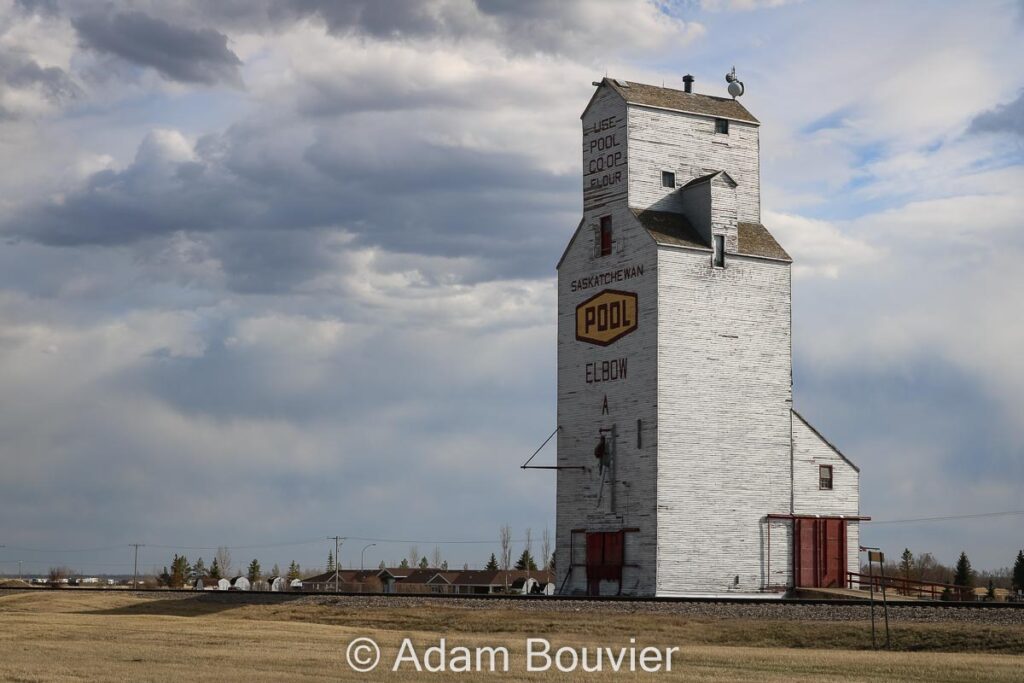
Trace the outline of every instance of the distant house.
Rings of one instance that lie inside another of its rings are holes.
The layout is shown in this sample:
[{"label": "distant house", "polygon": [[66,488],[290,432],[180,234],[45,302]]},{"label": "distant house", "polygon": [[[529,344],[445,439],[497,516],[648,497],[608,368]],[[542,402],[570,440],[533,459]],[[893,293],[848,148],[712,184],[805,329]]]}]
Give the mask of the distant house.
[{"label": "distant house", "polygon": [[412,594],[422,593],[445,594],[518,594],[549,595],[554,593],[553,574],[542,570],[527,571],[513,570],[506,571],[470,570],[455,571],[432,568],[413,568],[392,567],[372,570],[341,570],[337,572],[337,584],[335,572],[328,572],[301,580],[301,590],[312,592],[330,592],[336,589],[340,592],[366,592]]}]

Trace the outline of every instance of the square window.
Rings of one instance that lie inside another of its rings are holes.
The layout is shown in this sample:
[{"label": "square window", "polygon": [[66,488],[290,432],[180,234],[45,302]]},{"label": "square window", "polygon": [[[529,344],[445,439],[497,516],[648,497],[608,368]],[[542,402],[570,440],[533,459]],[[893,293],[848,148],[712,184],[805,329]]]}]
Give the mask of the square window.
[{"label": "square window", "polygon": [[833,490],[833,471],[832,466],[824,465],[819,466],[819,488],[822,490]]},{"label": "square window", "polygon": [[600,218],[600,256],[606,256],[611,254],[612,250],[612,225],[611,216],[605,216]]},{"label": "square window", "polygon": [[723,235],[719,234],[714,236],[714,240],[713,265],[718,268],[725,268],[725,236]]},{"label": "square window", "polygon": [[718,134],[729,134],[729,122],[727,119],[715,118],[715,132]]},{"label": "square window", "polygon": [[662,186],[664,187],[675,188],[675,176],[674,172],[662,171]]}]

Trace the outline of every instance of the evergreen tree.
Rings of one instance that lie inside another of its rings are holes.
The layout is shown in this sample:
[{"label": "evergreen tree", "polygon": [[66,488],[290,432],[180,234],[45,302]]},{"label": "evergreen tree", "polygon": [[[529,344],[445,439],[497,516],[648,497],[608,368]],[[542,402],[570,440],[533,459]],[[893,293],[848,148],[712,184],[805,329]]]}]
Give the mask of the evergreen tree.
[{"label": "evergreen tree", "polygon": [[990,578],[988,585],[986,593],[986,597],[990,600],[995,600],[995,588],[994,581]]},{"label": "evergreen tree", "polygon": [[446,560],[441,563],[441,565],[440,569],[444,571],[448,571],[448,564],[447,560]]},{"label": "evergreen tree", "polygon": [[281,576],[280,569],[277,563],[275,563],[272,568],[271,572],[271,576],[273,577],[277,577]]},{"label": "evergreen tree", "polygon": [[166,565],[161,574],[157,578],[159,585],[164,586],[169,586],[171,581],[171,577],[168,571]]},{"label": "evergreen tree", "polygon": [[901,556],[900,569],[904,579],[909,580],[911,579],[911,574],[913,567],[914,558],[909,548],[905,548]]},{"label": "evergreen tree", "polygon": [[404,569],[408,569],[409,567],[409,563],[407,558],[403,558],[399,566],[400,568]]},{"label": "evergreen tree", "polygon": [[496,557],[493,552],[485,568],[488,571],[496,571],[499,569]]},{"label": "evergreen tree", "polygon": [[261,568],[258,560],[254,558],[250,564],[248,568],[247,577],[250,582],[254,583],[261,578]]},{"label": "evergreen tree", "polygon": [[335,561],[333,553],[334,552],[329,550],[329,554],[328,555],[326,571],[331,572],[335,571]]},{"label": "evergreen tree", "polygon": [[205,577],[207,570],[203,560],[200,556],[196,562],[192,569],[191,574],[191,578],[194,580]]},{"label": "evergreen tree", "polygon": [[423,556],[420,561],[418,565],[420,569],[426,569],[430,566],[429,565],[427,558]]},{"label": "evergreen tree", "polygon": [[520,570],[524,570],[537,571],[537,566],[533,558],[530,554],[529,549],[524,549],[522,554],[515,564],[515,569]]},{"label": "evergreen tree", "polygon": [[384,560],[381,560],[380,564],[379,565],[379,569],[382,570],[386,568],[386,565]]},{"label": "evergreen tree", "polygon": [[290,581],[301,578],[301,570],[299,564],[293,560],[290,564],[288,571],[287,578]]},{"label": "evergreen tree", "polygon": [[176,553],[172,561],[171,570],[168,578],[167,585],[173,588],[182,588],[190,572],[190,568],[185,556],[178,556]]},{"label": "evergreen tree", "polygon": [[217,580],[222,579],[222,571],[217,558],[215,557],[210,567],[208,576],[212,579]]},{"label": "evergreen tree", "polygon": [[974,582],[973,571],[969,560],[965,552],[962,552],[958,560],[956,567],[956,571],[953,582],[957,586],[964,588],[972,588]]},{"label": "evergreen tree", "polygon": [[1019,550],[1012,572],[1012,585],[1015,590],[1020,591],[1024,591],[1024,550]]}]

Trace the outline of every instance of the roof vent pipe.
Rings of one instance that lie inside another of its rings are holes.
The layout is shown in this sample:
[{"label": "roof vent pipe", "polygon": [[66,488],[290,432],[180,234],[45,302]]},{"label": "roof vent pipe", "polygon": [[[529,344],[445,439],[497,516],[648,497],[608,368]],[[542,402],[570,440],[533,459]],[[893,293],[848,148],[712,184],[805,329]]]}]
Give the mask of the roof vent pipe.
[{"label": "roof vent pipe", "polygon": [[684,91],[687,93],[692,93],[692,85],[695,79],[692,75],[688,74],[682,78],[684,85]]}]

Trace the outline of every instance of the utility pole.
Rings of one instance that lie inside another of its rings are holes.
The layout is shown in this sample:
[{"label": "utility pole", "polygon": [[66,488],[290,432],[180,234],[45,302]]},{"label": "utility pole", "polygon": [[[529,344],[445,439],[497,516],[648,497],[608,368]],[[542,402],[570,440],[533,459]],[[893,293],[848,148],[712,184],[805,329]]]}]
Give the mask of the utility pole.
[{"label": "utility pole", "polygon": [[131,543],[127,545],[134,547],[134,557],[133,574],[132,589],[136,591],[137,585],[137,570],[138,548],[146,546],[143,544],[135,543]]},{"label": "utility pole", "polygon": [[341,543],[346,537],[333,536],[335,537],[327,537],[328,540],[334,540],[336,545],[334,557],[335,569],[334,584],[335,582],[335,592],[338,592],[339,580],[339,568],[340,564],[338,555]]}]

